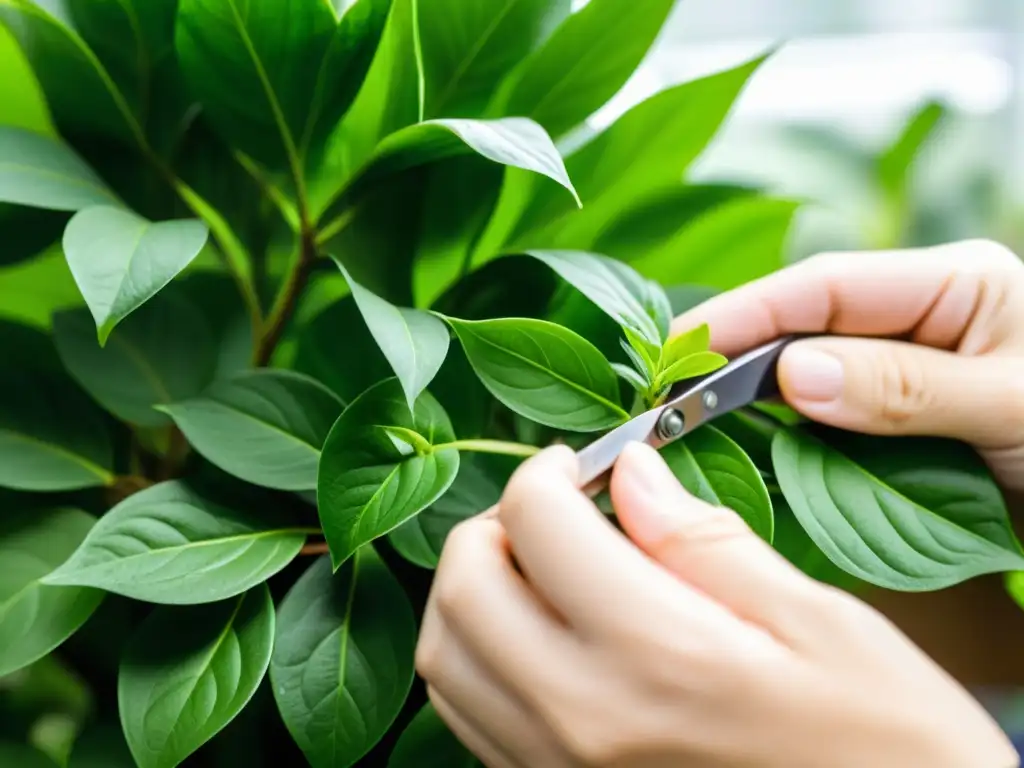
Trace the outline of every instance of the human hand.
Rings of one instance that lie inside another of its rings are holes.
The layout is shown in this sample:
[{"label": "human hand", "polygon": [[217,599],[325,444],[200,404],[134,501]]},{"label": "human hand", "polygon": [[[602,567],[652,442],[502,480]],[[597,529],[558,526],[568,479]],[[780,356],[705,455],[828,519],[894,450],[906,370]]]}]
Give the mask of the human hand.
[{"label": "human hand", "polygon": [[422,627],[416,662],[436,709],[460,739],[491,768],[671,767],[900,768],[1007,768],[1020,765],[1015,750],[980,706],[879,613],[847,594],[806,577],[754,534],[734,511],[709,505],[686,493],[654,450],[637,443],[626,448],[612,474],[610,492],[620,522],[633,543],[615,529],[576,486],[577,459],[569,449],[555,446],[520,467],[494,511],[458,525],[446,542]]},{"label": "human hand", "polygon": [[957,438],[973,445],[989,465],[1000,484],[1008,491],[1024,492],[1024,265],[1013,253],[995,243],[973,240],[933,248],[866,253],[834,253],[819,255],[714,298],[675,319],[675,327],[684,330],[706,322],[710,325],[712,349],[730,357],[776,337],[792,333],[829,333],[863,337],[899,337],[903,340],[860,338],[814,338],[792,342],[780,357],[778,372],[783,397],[794,410],[815,421],[850,430],[879,435],[924,435]]}]

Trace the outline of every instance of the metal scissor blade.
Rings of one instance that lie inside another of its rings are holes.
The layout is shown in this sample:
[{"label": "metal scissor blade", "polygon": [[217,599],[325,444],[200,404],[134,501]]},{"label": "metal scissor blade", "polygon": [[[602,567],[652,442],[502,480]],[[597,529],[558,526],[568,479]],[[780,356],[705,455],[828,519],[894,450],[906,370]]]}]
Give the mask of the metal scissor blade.
[{"label": "metal scissor blade", "polygon": [[578,453],[579,471],[579,482],[582,487],[593,495],[602,490],[600,483],[611,469],[626,445],[631,442],[647,442],[653,434],[662,409],[659,408],[642,414],[610,432],[587,446]]}]

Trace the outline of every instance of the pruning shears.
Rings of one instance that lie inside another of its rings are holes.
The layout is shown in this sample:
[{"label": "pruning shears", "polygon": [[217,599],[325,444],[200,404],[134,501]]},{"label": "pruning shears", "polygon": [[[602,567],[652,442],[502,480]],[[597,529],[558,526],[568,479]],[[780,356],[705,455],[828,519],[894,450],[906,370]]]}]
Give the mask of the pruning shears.
[{"label": "pruning shears", "polygon": [[785,336],[746,352],[719,369],[697,380],[690,379],[675,385],[664,402],[619,426],[578,452],[581,487],[593,497],[606,488],[611,470],[623,449],[629,442],[643,442],[657,449],[677,440],[719,416],[757,401],[777,398],[780,394],[776,373],[778,360],[783,350],[797,336]]}]

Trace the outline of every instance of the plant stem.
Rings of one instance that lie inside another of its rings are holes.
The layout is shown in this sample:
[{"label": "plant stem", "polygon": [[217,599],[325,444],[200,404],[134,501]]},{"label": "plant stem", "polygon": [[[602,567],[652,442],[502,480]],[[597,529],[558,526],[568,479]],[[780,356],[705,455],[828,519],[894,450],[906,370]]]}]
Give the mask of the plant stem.
[{"label": "plant stem", "polygon": [[325,542],[318,542],[304,545],[300,551],[300,556],[307,556],[327,554],[329,553],[329,545]]},{"label": "plant stem", "polygon": [[300,297],[307,284],[317,253],[315,234],[310,228],[304,228],[301,237],[301,242],[298,255],[290,269],[281,288],[278,293],[270,314],[259,338],[253,361],[257,367],[264,367],[269,363],[297,306]]},{"label": "plant stem", "polygon": [[301,227],[301,217],[298,210],[285,195],[253,160],[242,152],[236,151],[234,157],[241,167],[251,176],[263,193],[278,209],[290,227],[295,231],[299,231]]},{"label": "plant stem", "polygon": [[467,439],[441,444],[434,447],[434,451],[446,448],[453,448],[461,451],[486,453],[521,457],[528,458],[538,454],[542,449],[536,446],[520,443],[506,441],[483,439]]},{"label": "plant stem", "polygon": [[349,225],[354,218],[357,210],[354,206],[346,209],[340,214],[322,227],[320,229],[316,236],[316,244],[319,246],[323,245],[342,231]]}]

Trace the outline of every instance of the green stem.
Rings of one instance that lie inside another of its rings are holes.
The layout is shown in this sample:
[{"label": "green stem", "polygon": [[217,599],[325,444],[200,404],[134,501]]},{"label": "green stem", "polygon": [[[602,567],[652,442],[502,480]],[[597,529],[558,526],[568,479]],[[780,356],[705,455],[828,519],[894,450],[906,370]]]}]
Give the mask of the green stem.
[{"label": "green stem", "polygon": [[323,226],[318,232],[316,236],[316,246],[322,246],[342,231],[351,223],[355,216],[357,209],[353,206],[346,209],[335,218]]},{"label": "green stem", "polygon": [[520,443],[496,440],[482,439],[467,439],[441,444],[434,447],[434,451],[449,448],[453,448],[460,451],[486,453],[521,457],[528,458],[538,454],[542,449],[536,446]]},{"label": "green stem", "polygon": [[257,367],[267,366],[297,306],[300,297],[306,286],[317,255],[317,249],[314,233],[304,229],[297,257],[291,266],[283,284],[279,291],[264,328],[259,336],[253,361]]},{"label": "green stem", "polygon": [[242,152],[234,151],[234,156],[239,165],[245,170],[256,183],[265,196],[277,207],[285,220],[295,233],[300,231],[302,225],[300,212],[281,190],[253,160]]}]

